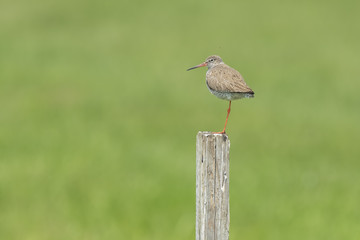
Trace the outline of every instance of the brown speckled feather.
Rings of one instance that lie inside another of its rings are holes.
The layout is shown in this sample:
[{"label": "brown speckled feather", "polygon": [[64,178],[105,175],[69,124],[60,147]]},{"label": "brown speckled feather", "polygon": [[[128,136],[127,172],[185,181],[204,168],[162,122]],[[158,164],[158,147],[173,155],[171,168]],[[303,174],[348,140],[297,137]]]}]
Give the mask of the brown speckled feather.
[{"label": "brown speckled feather", "polygon": [[206,79],[208,87],[213,90],[220,92],[224,92],[245,93],[253,93],[252,89],[247,86],[243,78],[239,72],[225,64],[223,63],[215,66],[207,71],[206,75]]}]

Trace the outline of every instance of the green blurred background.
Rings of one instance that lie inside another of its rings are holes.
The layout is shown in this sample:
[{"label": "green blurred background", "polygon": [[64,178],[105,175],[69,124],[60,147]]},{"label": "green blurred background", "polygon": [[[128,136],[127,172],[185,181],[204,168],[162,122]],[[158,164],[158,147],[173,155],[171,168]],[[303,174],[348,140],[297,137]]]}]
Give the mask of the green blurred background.
[{"label": "green blurred background", "polygon": [[302,239],[360,239],[360,96],[360,28],[360,1],[249,1],[136,1],[2,0],[0,7],[0,239],[134,239],[179,240],[195,238],[195,138],[198,131],[222,131],[228,104],[209,93],[205,84],[205,68],[186,72],[188,68],[200,63],[209,55],[219,54],[226,63],[240,71],[256,94],[254,98],[234,102],[227,130],[231,143],[230,201],[231,207],[230,239]]}]

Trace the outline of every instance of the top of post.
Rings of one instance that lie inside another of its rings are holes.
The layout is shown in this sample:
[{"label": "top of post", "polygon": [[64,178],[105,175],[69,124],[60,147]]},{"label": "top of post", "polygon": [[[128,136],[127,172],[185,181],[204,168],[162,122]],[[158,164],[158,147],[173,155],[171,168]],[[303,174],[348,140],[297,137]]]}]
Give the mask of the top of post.
[{"label": "top of post", "polygon": [[216,133],[208,131],[199,131],[197,135],[197,137],[206,137],[213,136],[217,138],[222,137],[224,141],[228,140],[229,138],[227,134],[225,132],[224,134],[220,133]]}]

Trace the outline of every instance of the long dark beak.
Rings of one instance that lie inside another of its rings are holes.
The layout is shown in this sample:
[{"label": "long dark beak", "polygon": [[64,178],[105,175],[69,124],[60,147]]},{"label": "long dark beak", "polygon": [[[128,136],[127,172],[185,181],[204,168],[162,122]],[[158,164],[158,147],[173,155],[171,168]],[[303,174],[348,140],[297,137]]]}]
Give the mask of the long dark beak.
[{"label": "long dark beak", "polygon": [[205,62],[203,63],[198,65],[190,68],[188,69],[187,70],[187,71],[201,67],[207,66],[207,63]]}]

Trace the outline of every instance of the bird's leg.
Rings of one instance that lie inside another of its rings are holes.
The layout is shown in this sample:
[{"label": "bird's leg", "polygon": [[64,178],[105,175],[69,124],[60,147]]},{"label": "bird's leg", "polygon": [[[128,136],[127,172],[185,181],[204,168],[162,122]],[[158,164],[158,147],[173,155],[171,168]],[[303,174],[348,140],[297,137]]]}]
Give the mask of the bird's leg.
[{"label": "bird's leg", "polygon": [[214,133],[224,134],[225,132],[226,127],[228,119],[231,109],[231,101],[229,101],[229,107],[227,111],[227,115],[225,124],[224,128],[222,132],[216,132]]}]

